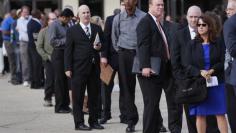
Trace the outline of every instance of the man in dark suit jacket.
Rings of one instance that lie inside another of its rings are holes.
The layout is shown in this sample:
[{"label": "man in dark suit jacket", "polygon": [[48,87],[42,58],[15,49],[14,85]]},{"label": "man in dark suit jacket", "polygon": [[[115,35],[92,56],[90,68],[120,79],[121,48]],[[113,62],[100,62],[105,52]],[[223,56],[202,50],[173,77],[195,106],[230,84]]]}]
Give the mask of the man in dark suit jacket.
[{"label": "man in dark suit jacket", "polygon": [[27,31],[29,39],[28,46],[29,60],[30,66],[31,72],[30,70],[31,76],[31,88],[33,89],[37,89],[41,87],[42,87],[43,83],[42,85],[43,78],[42,80],[43,75],[42,77],[43,70],[42,67],[42,59],[40,55],[38,53],[36,49],[36,45],[35,43],[37,40],[38,34],[41,28],[41,24],[39,19],[41,18],[41,12],[38,10],[34,10],[30,13],[32,14],[32,18],[27,25]]},{"label": "man in dark suit jacket", "polygon": [[107,122],[107,120],[111,119],[111,95],[114,85],[114,80],[115,74],[118,70],[118,54],[113,47],[111,37],[112,29],[112,25],[115,14],[116,15],[120,13],[120,9],[115,9],[114,11],[114,15],[110,16],[109,15],[106,19],[104,30],[104,39],[106,47],[106,49],[101,52],[101,62],[105,64],[105,65],[110,64],[113,69],[114,70],[112,79],[111,80],[109,85],[107,85],[104,83],[102,83],[102,91],[101,89],[102,95],[102,102],[103,108],[102,117],[100,121],[100,124],[103,124]]},{"label": "man in dark suit jacket", "polygon": [[[138,75],[139,83],[142,91],[144,102],[143,126],[143,133],[156,133],[160,131],[161,124],[160,119],[161,119],[159,105],[162,90],[165,86],[166,79],[167,81],[170,76],[170,60],[168,44],[166,34],[163,29],[160,23],[164,9],[164,4],[163,0],[149,0],[149,11],[147,15],[142,19],[138,25],[137,29],[138,47],[137,55],[140,62],[140,69],[142,70],[142,74]],[[150,63],[151,57],[158,57],[161,59],[160,70],[158,75],[153,75],[154,71],[152,69]]]},{"label": "man in dark suit jacket", "polygon": [[[236,131],[236,107],[236,64],[236,23],[235,25],[236,19],[236,1],[234,0],[228,2],[227,9],[226,8],[227,15],[229,19],[225,22],[224,27],[224,38],[227,51],[228,51],[229,57],[230,58],[228,63],[231,64],[231,67],[228,67],[225,72],[226,74],[226,83],[227,101],[227,110],[228,118],[232,133],[235,133]],[[229,69],[231,69],[231,70],[229,73]]]},{"label": "man in dark suit jacket", "polygon": [[[90,23],[90,12],[89,7],[85,5],[81,5],[79,8],[79,13],[80,23],[77,24],[68,29],[66,36],[66,45],[64,57],[65,59],[65,73],[67,77],[71,78],[72,85],[73,109],[73,113],[75,128],[77,130],[105,129],[98,122],[98,94],[101,86],[100,75],[100,60],[99,51],[101,47],[101,43],[103,42],[103,36],[102,29],[98,26]],[[88,98],[89,114],[89,118],[88,122],[90,127],[84,124],[84,115],[82,111],[83,105],[84,95],[87,86]],[[95,44],[95,39],[98,34],[101,42]]]},{"label": "man in dark suit jacket", "polygon": [[[187,76],[183,66],[187,63],[186,53],[185,49],[189,41],[190,41],[195,38],[196,34],[195,31],[197,23],[198,17],[202,16],[201,15],[201,10],[199,7],[195,6],[191,6],[188,10],[187,14],[188,26],[176,32],[176,34],[174,38],[174,40],[171,45],[171,63],[172,65],[174,78],[176,79],[176,84],[178,84],[178,80],[183,79],[185,79]],[[189,115],[189,107],[188,105],[184,105],[185,112],[187,120],[187,122],[189,133],[197,133],[196,125],[196,121],[195,117]],[[219,132],[214,130],[218,129],[217,128],[216,118],[210,116],[210,120],[208,116],[208,121],[209,119],[208,124],[207,132],[211,133],[215,132]]]}]

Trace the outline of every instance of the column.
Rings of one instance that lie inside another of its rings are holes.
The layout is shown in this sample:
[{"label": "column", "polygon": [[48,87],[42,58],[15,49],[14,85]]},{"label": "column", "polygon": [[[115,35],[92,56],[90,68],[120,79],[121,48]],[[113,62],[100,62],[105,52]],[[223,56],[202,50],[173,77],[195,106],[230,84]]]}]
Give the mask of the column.
[{"label": "column", "polygon": [[117,8],[120,8],[120,0],[104,0],[104,7],[103,5],[104,9],[104,19],[108,16],[113,15],[113,10]]}]

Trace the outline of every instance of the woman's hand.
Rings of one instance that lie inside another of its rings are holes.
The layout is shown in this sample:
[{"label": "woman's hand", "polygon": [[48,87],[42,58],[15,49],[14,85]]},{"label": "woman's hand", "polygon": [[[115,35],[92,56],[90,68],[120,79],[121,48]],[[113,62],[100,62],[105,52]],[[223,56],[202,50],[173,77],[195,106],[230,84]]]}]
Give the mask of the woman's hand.
[{"label": "woman's hand", "polygon": [[206,70],[200,70],[200,72],[201,76],[205,78],[205,79],[209,79],[208,71]]}]

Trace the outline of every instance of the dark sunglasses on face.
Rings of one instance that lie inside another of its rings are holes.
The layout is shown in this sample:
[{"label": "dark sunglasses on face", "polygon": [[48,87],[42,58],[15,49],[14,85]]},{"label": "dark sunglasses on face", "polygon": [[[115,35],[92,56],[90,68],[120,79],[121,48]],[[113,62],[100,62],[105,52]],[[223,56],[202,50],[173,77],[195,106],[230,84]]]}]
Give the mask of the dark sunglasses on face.
[{"label": "dark sunglasses on face", "polygon": [[199,26],[205,27],[208,25],[206,24],[197,24],[197,27],[201,27]]}]

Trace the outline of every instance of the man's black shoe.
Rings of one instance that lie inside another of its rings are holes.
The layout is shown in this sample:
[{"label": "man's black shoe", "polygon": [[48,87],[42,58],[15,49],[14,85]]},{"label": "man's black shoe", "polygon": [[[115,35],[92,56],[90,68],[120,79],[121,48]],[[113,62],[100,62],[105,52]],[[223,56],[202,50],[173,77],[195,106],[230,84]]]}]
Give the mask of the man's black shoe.
[{"label": "man's black shoe", "polygon": [[81,130],[88,131],[92,130],[90,127],[84,124],[81,124],[77,127],[75,127],[75,130]]},{"label": "man's black shoe", "polygon": [[135,126],[133,125],[129,125],[126,129],[126,133],[131,133],[135,132]]},{"label": "man's black shoe", "polygon": [[70,113],[72,111],[68,109],[61,109],[57,111],[54,112],[57,113]]},{"label": "man's black shoe", "polygon": [[91,124],[90,127],[93,129],[99,129],[100,130],[105,128],[101,125],[97,123],[93,123],[95,124]]},{"label": "man's black shoe", "polygon": [[21,82],[16,80],[11,80],[10,83],[14,85],[18,85],[22,83]]},{"label": "man's black shoe", "polygon": [[128,124],[128,120],[126,119],[122,119],[121,118],[120,123],[127,124]]},{"label": "man's black shoe", "polygon": [[111,116],[107,117],[105,117],[101,118],[99,122],[100,124],[104,124],[109,120],[111,119]]},{"label": "man's black shoe", "polygon": [[163,124],[160,128],[160,131],[158,132],[167,132],[167,130],[165,126]]}]

